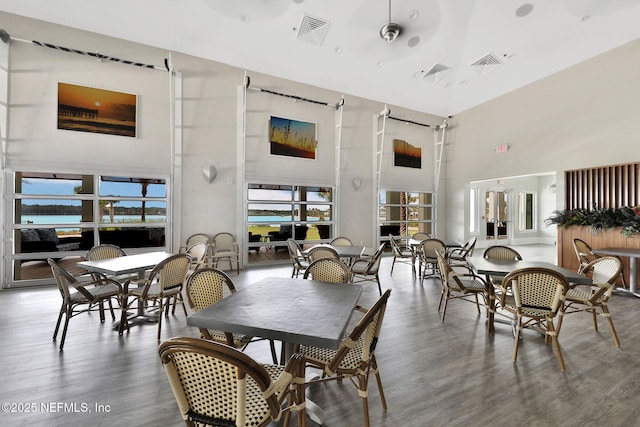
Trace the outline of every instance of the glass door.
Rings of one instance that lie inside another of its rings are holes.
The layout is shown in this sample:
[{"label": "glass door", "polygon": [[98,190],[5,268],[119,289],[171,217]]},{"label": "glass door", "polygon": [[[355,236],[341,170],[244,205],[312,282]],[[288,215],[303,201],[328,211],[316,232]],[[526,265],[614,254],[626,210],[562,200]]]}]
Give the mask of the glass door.
[{"label": "glass door", "polygon": [[508,193],[503,191],[488,191],[484,194],[486,195],[485,212],[484,218],[486,230],[486,240],[509,240],[509,224]]}]

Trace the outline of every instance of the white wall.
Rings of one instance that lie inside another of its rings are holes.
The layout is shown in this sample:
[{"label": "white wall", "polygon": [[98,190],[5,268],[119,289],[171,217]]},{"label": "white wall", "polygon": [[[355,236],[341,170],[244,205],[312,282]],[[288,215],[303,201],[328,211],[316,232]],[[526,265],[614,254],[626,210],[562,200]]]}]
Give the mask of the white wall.
[{"label": "white wall", "polygon": [[[637,77],[640,73],[640,40],[626,45],[457,115],[454,119],[447,150],[447,183],[448,189],[446,234],[448,238],[461,240],[465,239],[464,210],[459,209],[470,181],[548,172],[557,172],[556,209],[562,209],[564,188],[563,171],[595,166],[637,162],[640,158],[640,151],[637,147],[640,133],[640,87],[637,83]],[[507,153],[497,154],[494,147],[501,144],[509,144],[511,148]],[[545,193],[543,200],[546,206],[551,195]]]},{"label": "white wall", "polygon": [[[176,212],[175,221],[180,221],[181,241],[192,233],[230,231],[244,235],[242,217],[236,212],[244,190],[237,176],[238,164],[246,168],[248,178],[269,181],[333,185],[335,180],[335,113],[333,109],[277,96],[249,91],[247,99],[247,147],[245,159],[238,158],[238,88],[243,85],[245,70],[177,53],[173,53],[0,12],[0,21],[7,32],[16,38],[41,41],[58,45],[161,66],[165,58],[171,57],[171,64],[182,75],[182,111],[178,111],[182,134],[181,212]],[[171,153],[169,72],[149,70],[13,41],[11,47],[9,167],[16,170],[66,171],[80,173],[133,173],[141,175],[169,175],[171,170]],[[374,116],[385,108],[383,104],[344,94],[341,161],[341,181],[339,206],[340,228],[336,231],[368,246],[374,246],[375,220],[373,126]],[[64,82],[130,93],[139,95],[139,137],[135,139],[61,130],[56,129],[57,82]],[[382,181],[390,189],[433,190],[433,138],[431,129],[390,121],[387,128]],[[318,123],[319,158],[313,162],[268,155],[267,119],[272,114]],[[343,94],[276,78],[248,69],[251,86],[330,103],[338,103]],[[397,168],[390,165],[393,138],[403,139],[422,147],[423,158],[422,169]],[[426,124],[441,124],[443,119],[389,105],[393,116]],[[217,178],[210,184],[203,179],[202,168],[213,164],[218,170]],[[354,178],[362,178],[362,187],[356,191],[351,183]]]}]

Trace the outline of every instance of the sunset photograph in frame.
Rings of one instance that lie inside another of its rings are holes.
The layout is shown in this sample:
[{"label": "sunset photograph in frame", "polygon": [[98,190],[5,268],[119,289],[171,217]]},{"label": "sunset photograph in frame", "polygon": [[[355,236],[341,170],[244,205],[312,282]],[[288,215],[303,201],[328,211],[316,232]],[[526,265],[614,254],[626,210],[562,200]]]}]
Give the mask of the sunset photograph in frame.
[{"label": "sunset photograph in frame", "polygon": [[394,166],[414,168],[421,169],[421,147],[417,147],[403,140],[395,139],[393,141]]},{"label": "sunset photograph in frame", "polygon": [[270,153],[272,155],[287,156],[315,160],[317,152],[316,125],[315,123],[301,121],[272,116],[271,115],[269,123],[269,131]]},{"label": "sunset photograph in frame", "polygon": [[136,137],[137,95],[58,82],[58,112],[57,125],[58,129],[107,134],[130,137]]}]

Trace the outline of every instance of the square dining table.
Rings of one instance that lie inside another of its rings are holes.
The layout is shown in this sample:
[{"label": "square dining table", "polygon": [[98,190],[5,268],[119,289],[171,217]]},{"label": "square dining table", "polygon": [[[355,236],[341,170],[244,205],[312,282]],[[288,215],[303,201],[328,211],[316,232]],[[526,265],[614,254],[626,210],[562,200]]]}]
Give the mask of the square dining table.
[{"label": "square dining table", "polygon": [[[119,276],[131,274],[137,274],[139,279],[143,279],[146,271],[154,268],[157,264],[173,255],[172,253],[161,251],[130,255],[104,260],[78,262],[77,265],[89,271],[104,274],[108,276]],[[133,325],[157,322],[157,314],[145,314],[143,302],[139,300],[136,314],[128,317],[128,322],[129,326]],[[114,329],[120,330],[120,320],[114,323]]]},{"label": "square dining table", "polygon": [[[284,277],[268,277],[245,287],[204,309],[188,316],[187,324],[194,327],[213,329],[282,341],[285,346],[285,356],[289,357],[295,344],[337,349],[342,341],[362,292],[362,286],[355,284],[339,284]],[[307,400],[307,409],[312,419],[320,424],[324,421],[324,414],[318,406]]]},{"label": "square dining table", "polygon": [[638,262],[640,258],[640,249],[636,248],[618,247],[610,247],[604,248],[593,249],[592,252],[600,256],[607,256],[628,257],[630,258],[629,265],[629,292],[633,295],[640,297],[638,290]]},{"label": "square dining table", "polygon": [[489,276],[505,276],[515,270],[525,268],[547,268],[562,274],[570,284],[592,284],[591,278],[571,270],[560,267],[552,263],[544,262],[522,260],[518,261],[494,260],[486,259],[481,256],[474,256],[469,258],[469,262],[473,267],[476,273],[487,277],[487,291],[489,295],[489,306],[488,333],[494,333],[494,327],[495,294],[493,287],[490,282]]}]

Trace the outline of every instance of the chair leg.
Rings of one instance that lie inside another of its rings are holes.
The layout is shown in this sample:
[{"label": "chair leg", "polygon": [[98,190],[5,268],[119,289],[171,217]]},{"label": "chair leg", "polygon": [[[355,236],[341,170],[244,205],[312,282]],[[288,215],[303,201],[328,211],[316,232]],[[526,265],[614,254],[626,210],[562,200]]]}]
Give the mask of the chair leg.
[{"label": "chair leg", "polygon": [[63,314],[64,315],[66,308],[66,304],[63,303],[62,307],[60,309],[59,315],[57,321],[53,336],[53,340],[55,341],[58,333],[62,318]]},{"label": "chair leg", "polygon": [[565,366],[558,339],[558,334],[554,328],[552,319],[548,319],[547,328],[547,334],[551,336],[552,341],[557,353],[557,356],[559,363],[561,371],[566,371]]},{"label": "chair leg", "polygon": [[159,342],[161,335],[162,316],[163,306],[163,298],[159,298],[158,301],[159,306],[158,317],[158,329],[157,338]]},{"label": "chair leg", "polygon": [[615,329],[612,319],[611,315],[606,304],[603,304],[602,307],[603,314],[606,318],[609,324],[613,337],[616,347],[620,347],[620,342]]},{"label": "chair leg", "polygon": [[512,358],[513,362],[517,362],[518,349],[521,331],[522,329],[522,319],[521,315],[517,315],[516,324],[516,328],[514,340],[514,346]]},{"label": "chair leg", "polygon": [[377,362],[374,355],[372,355],[371,365],[375,373],[376,380],[380,396],[383,409],[386,413],[387,409],[387,405],[382,384],[380,375],[377,366]]},{"label": "chair leg", "polygon": [[60,344],[59,349],[60,351],[61,349],[62,352],[65,341],[69,322],[70,318],[72,314],[72,309],[71,307],[67,307],[66,314],[65,323],[63,327],[63,330]]}]

